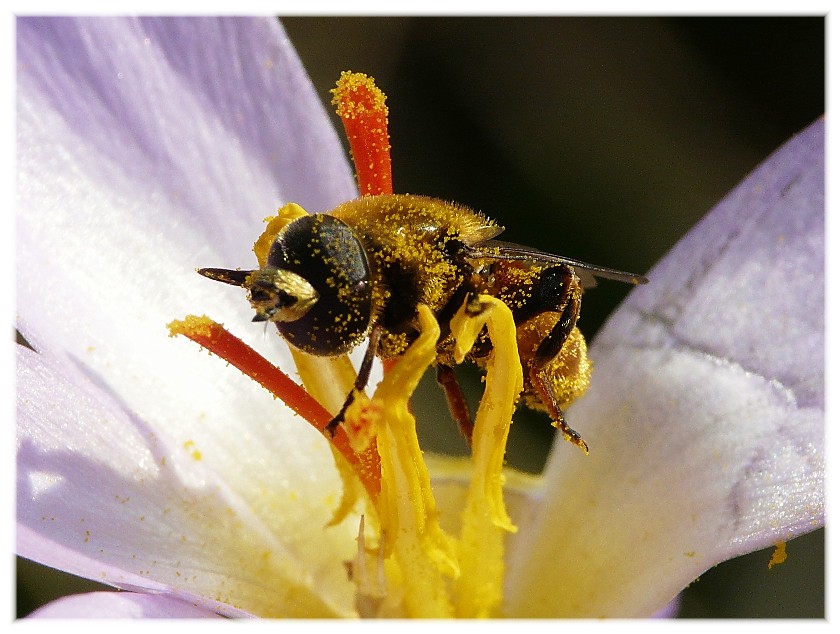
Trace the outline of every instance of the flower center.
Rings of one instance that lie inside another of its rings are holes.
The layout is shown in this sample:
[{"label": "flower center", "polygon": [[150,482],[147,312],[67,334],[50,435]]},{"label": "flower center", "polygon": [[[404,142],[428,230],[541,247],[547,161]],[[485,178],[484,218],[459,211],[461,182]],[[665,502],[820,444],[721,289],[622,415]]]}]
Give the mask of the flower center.
[{"label": "flower center", "polygon": [[[440,525],[429,470],[421,450],[409,401],[425,371],[436,361],[441,328],[429,306],[417,306],[419,336],[397,358],[385,362],[385,376],[370,399],[358,391],[344,416],[344,424],[328,432],[328,424],[354,386],[355,372],[347,357],[313,357],[292,349],[304,389],[209,317],[190,317],[170,324],[170,333],[187,336],[252,377],[325,435],[334,449],[337,467],[344,483],[344,497],[335,512],[332,524],[344,520],[364,495],[366,511],[361,518],[358,553],[350,568],[357,591],[357,607],[361,616],[486,617],[498,614],[502,598],[505,534],[515,530],[503,503],[503,459],[512,415],[523,385],[514,318],[508,306],[498,299],[483,295],[465,302],[450,323],[456,364],[462,361],[485,328],[493,349],[486,364],[485,392],[476,415],[472,436],[471,473],[458,536],[447,533]],[[392,194],[386,99],[367,76],[343,72],[334,92],[334,102],[348,134],[362,194]],[[269,249],[284,226],[307,213],[294,203],[279,209],[253,247],[261,268],[266,265]]]}]

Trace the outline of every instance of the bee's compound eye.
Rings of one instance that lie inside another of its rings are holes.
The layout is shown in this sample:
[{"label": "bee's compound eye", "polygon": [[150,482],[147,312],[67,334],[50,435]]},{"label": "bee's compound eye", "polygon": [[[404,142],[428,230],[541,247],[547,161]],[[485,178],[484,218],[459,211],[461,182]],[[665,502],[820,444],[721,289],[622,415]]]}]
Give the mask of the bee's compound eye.
[{"label": "bee's compound eye", "polygon": [[268,267],[292,273],[305,280],[317,294],[317,301],[299,318],[293,321],[276,321],[281,334],[294,346],[311,354],[326,356],[333,356],[347,352],[361,341],[367,333],[372,319],[372,287],[369,261],[363,244],[348,225],[332,216],[324,214],[314,214],[297,219],[288,225],[276,239],[268,255]]}]

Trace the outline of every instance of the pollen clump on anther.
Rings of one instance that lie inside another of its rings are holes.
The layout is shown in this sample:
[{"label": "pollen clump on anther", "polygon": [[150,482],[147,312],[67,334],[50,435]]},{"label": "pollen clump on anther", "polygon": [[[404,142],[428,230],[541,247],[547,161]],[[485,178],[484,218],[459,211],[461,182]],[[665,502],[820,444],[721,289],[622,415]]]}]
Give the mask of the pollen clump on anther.
[{"label": "pollen clump on anther", "polygon": [[388,109],[385,103],[386,96],[375,84],[373,79],[364,74],[344,71],[332,91],[333,95],[332,103],[345,129],[356,168],[360,194],[365,195],[392,194],[393,190],[390,151],[391,147],[388,129]]},{"label": "pollen clump on anther", "polygon": [[387,116],[386,96],[376,85],[374,79],[363,73],[344,71],[337,82],[336,88],[332,89],[333,96],[332,103],[336,108],[337,114],[342,118],[355,118],[370,112],[379,112],[383,116]]},{"label": "pollen clump on anther", "polygon": [[211,337],[215,331],[216,323],[210,318],[205,315],[199,316],[193,315],[189,315],[181,320],[174,320],[166,325],[169,330],[170,336],[174,337],[178,335],[183,335],[187,336],[192,335],[203,337]]}]

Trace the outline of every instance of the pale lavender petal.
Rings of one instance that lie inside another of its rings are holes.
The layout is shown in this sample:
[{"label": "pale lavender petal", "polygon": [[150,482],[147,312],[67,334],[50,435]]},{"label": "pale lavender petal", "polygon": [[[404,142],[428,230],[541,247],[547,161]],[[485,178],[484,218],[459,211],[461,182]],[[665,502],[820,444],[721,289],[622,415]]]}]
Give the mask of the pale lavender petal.
[{"label": "pale lavender petal", "polygon": [[[255,261],[249,247],[262,230],[262,219],[292,197],[314,209],[323,209],[354,195],[348,165],[336,134],[281,28],[273,19],[22,18],[18,20],[18,142],[17,271],[18,327],[37,350],[65,351],[108,379],[111,372],[131,368],[134,377],[116,389],[141,391],[132,402],[148,402],[149,386],[135,379],[151,373],[185,375],[184,363],[154,353],[177,349],[167,340],[165,324],[190,312],[206,313],[225,323],[249,325],[251,312],[241,292],[198,277],[193,270],[200,266],[249,266]],[[253,326],[244,330],[249,342],[264,342],[286,368],[292,365],[280,340]],[[170,392],[188,393],[176,383]],[[161,402],[175,397],[162,391]]]},{"label": "pale lavender petal", "polygon": [[[355,525],[343,525],[323,531],[341,494],[337,476],[327,470],[330,451],[291,428],[283,441],[308,449],[283,458],[289,471],[284,480],[267,478],[275,468],[258,469],[243,458],[238,464],[250,478],[251,490],[243,494],[217,476],[211,454],[219,452],[211,439],[196,437],[195,442],[174,441],[166,428],[154,428],[126,410],[107,393],[73,375],[80,373],[57,359],[18,346],[17,519],[17,553],[27,558],[120,588],[172,594],[226,614],[248,613],[265,616],[323,616],[352,613],[352,590],[341,562],[353,556]],[[229,440],[231,455],[259,451],[248,442],[249,430],[241,427]]]},{"label": "pale lavender petal", "polygon": [[661,619],[672,619],[678,616],[681,605],[681,601],[682,595],[679,595],[671,601],[663,608],[653,614],[652,618]]},{"label": "pale lavender petal", "polygon": [[52,602],[40,608],[28,616],[31,618],[166,618],[221,618],[217,614],[187,602],[169,597],[123,592],[95,592],[68,596]]},{"label": "pale lavender petal", "polygon": [[128,332],[137,349],[144,349],[143,337],[154,335],[130,322],[160,323],[149,309],[163,308],[168,320],[188,312],[211,311],[217,320],[246,323],[249,311],[240,291],[222,288],[195,275],[196,266],[250,266],[255,260],[249,248],[264,226],[261,220],[290,199],[319,212],[355,195],[346,158],[336,133],[277,20],[228,18],[19,18],[18,23],[18,196],[17,215],[19,328],[36,348],[77,351],[80,337],[110,323],[126,343]]},{"label": "pale lavender petal", "polygon": [[590,444],[589,457],[560,442],[546,471],[547,486],[538,519],[526,525],[517,537],[521,554],[509,576],[510,614],[614,616],[646,616],[661,608],[698,575],[718,562],[812,530],[824,524],[824,357],[824,122],[820,120],[774,154],[703,220],[649,275],[652,283],[635,291],[604,328],[591,350],[596,367],[591,391],[567,413]]},{"label": "pale lavender petal", "polygon": [[[278,337],[248,323],[252,315],[241,293],[195,275],[198,265],[248,266],[254,261],[249,247],[262,228],[262,219],[291,196],[316,210],[354,195],[349,170],[336,136],[281,28],[271,19],[22,18],[18,20],[18,190],[17,227],[18,327],[44,358],[19,360],[19,386],[27,385],[40,362],[64,390],[52,390],[46,378],[34,386],[39,397],[20,402],[18,430],[29,470],[40,462],[94,465],[82,479],[72,479],[72,495],[60,500],[66,512],[35,558],[50,565],[50,540],[69,548],[67,541],[78,536],[80,501],[99,494],[99,460],[88,460],[100,449],[115,473],[134,463],[154,474],[161,460],[182,466],[190,483],[222,483],[222,500],[237,500],[237,516],[247,514],[275,543],[270,550],[294,561],[303,556],[316,573],[304,583],[322,582],[326,601],[345,609],[349,585],[334,546],[351,542],[356,529],[339,527],[325,534],[300,528],[328,522],[340,488],[326,443],[254,384],[187,341],[170,339],[165,324],[188,313],[207,313],[229,324],[243,324],[242,338],[265,349],[278,363],[291,365]],[[101,498],[103,526],[119,508],[119,490]],[[114,550],[132,544],[136,531],[109,532]],[[113,441],[99,424],[98,407],[111,414]],[[28,518],[51,517],[45,506],[31,503]],[[88,394],[89,411],[73,410],[78,392]],[[109,441],[140,454],[109,453]],[[135,500],[152,494],[133,480],[116,480],[138,486]],[[201,456],[201,472],[192,473],[188,456]],[[291,500],[298,500],[289,513],[276,511]],[[144,444],[149,436],[161,441],[155,449]],[[46,536],[41,526],[31,526],[34,536]],[[68,443],[79,451],[67,457]]]},{"label": "pale lavender petal", "polygon": [[26,18],[17,19],[19,115],[23,120],[18,143],[25,169],[35,161],[40,180],[71,178],[74,167],[96,178],[96,183],[145,204],[126,213],[141,210],[150,224],[178,222],[183,231],[200,233],[207,240],[223,243],[231,255],[242,253],[241,239],[254,240],[253,225],[284,202],[295,201],[312,211],[323,211],[353,196],[354,185],[336,133],[278,20],[267,18]]}]

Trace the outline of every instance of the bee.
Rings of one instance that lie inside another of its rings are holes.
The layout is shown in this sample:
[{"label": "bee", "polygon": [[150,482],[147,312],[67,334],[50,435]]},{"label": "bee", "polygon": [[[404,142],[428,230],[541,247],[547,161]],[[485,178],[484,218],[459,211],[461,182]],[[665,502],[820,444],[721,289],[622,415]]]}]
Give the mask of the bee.
[{"label": "bee", "polygon": [[[353,389],[327,429],[334,432],[357,392],[366,388],[374,358],[398,358],[418,336],[417,307],[423,303],[433,311],[442,331],[437,346],[437,380],[443,388],[453,417],[469,443],[472,426],[470,414],[454,373],[453,340],[448,324],[462,306],[475,315],[482,311],[479,297],[484,293],[500,299],[511,309],[517,329],[517,342],[524,375],[522,399],[529,407],[545,410],[566,438],[586,451],[586,443],[566,422],[562,409],[588,387],[590,370],[584,339],[576,328],[583,289],[595,285],[595,276],[636,284],[648,281],[644,277],[584,263],[495,239],[504,229],[483,214],[456,204],[420,195],[367,195],[344,203],[329,212],[298,217],[283,228],[272,242],[265,267],[253,270],[202,268],[197,271],[207,278],[246,289],[257,322],[273,322],[283,338],[294,347],[313,356],[338,356],[369,340]],[[483,331],[466,358],[482,367],[487,363],[493,345]]]}]

